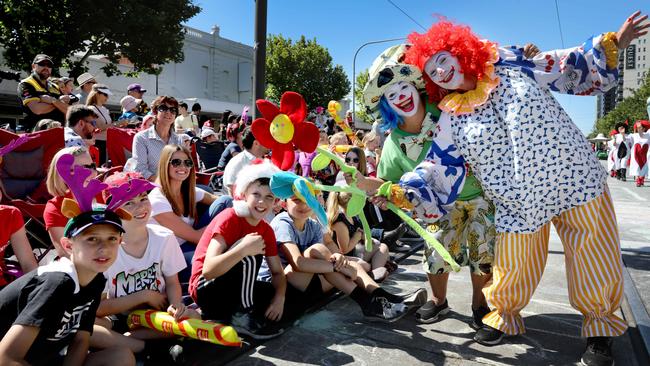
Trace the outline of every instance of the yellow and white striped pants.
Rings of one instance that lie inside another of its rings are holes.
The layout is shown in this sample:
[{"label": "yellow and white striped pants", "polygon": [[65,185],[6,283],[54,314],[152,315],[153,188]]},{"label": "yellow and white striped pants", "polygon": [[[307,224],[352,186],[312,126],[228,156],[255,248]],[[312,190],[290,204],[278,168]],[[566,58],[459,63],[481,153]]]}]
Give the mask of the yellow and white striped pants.
[{"label": "yellow and white striped pants", "polygon": [[565,261],[570,304],[583,314],[582,337],[607,336],[617,336],[623,334],[627,327],[626,322],[613,314],[620,306],[623,294],[622,264],[618,231],[614,209],[609,191],[606,186],[603,194],[584,205],[573,208],[561,214],[534,233],[528,234],[506,233],[498,233],[493,266],[493,284],[484,290],[487,299],[495,309],[483,318],[484,324],[500,330],[509,335],[524,333],[525,329],[520,312],[529,302],[541,278],[547,260],[550,225],[552,221],[561,239],[565,252]]}]

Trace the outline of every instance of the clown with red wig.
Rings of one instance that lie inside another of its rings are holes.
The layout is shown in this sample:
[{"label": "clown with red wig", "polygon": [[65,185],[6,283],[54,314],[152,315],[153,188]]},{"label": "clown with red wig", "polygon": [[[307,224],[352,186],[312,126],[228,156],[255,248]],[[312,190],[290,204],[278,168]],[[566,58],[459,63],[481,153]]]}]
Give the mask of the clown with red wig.
[{"label": "clown with red wig", "polygon": [[[409,196],[414,215],[425,222],[436,222],[436,225],[427,226],[458,264],[470,268],[472,287],[472,327],[477,328],[482,325],[481,320],[490,310],[481,290],[490,278],[491,266],[494,256],[494,246],[496,234],[494,224],[494,206],[485,197],[480,185],[467,166],[454,143],[449,119],[439,120],[440,112],[435,104],[428,103],[421,71],[414,66],[402,63],[407,46],[400,45],[389,48],[376,58],[369,70],[369,78],[364,90],[364,103],[382,129],[391,131],[384,144],[376,176],[383,181],[397,182],[419,192]],[[433,293],[432,299],[415,312],[416,320],[422,323],[433,323],[450,310],[446,296],[449,274],[452,268],[432,247],[424,246],[423,264]],[[371,178],[358,178],[359,186],[370,191],[377,188],[379,183],[371,184]]]},{"label": "clown with red wig", "polygon": [[[519,48],[498,48],[495,43],[479,39],[470,28],[442,20],[423,34],[413,33],[408,37],[412,46],[406,51],[405,62],[416,66],[422,71],[430,101],[437,102],[442,113],[439,124],[451,126],[451,137],[459,155],[465,159],[496,209],[495,222],[497,237],[493,267],[493,284],[484,291],[494,310],[481,319],[485,325],[477,331],[474,340],[487,345],[499,344],[504,335],[524,334],[525,329],[520,312],[529,302],[541,277],[547,254],[550,224],[554,224],[567,252],[567,274],[571,304],[585,315],[581,334],[588,338],[588,347],[582,359],[584,364],[611,364],[611,337],[623,334],[627,327],[625,321],[613,313],[620,307],[623,286],[619,239],[612,202],[606,183],[606,174],[585,138],[550,92],[579,95],[601,94],[617,84],[618,49],[624,49],[650,25],[640,24],[647,18],[638,12],[629,17],[617,33],[610,32],[590,38],[581,46],[541,53],[527,60]],[[415,205],[428,201],[420,187],[427,185],[434,191],[447,187],[435,181],[436,175],[431,163],[424,161],[414,171],[419,180],[411,175],[399,184]],[[438,192],[441,197],[451,192]]]},{"label": "clown with red wig", "polygon": [[650,122],[646,120],[640,120],[635,123],[634,128],[636,132],[629,137],[630,141],[631,149],[630,170],[629,174],[635,177],[635,182],[637,187],[642,187],[644,184],[645,178],[648,174],[648,158],[650,155],[650,133],[647,131],[650,130]]}]

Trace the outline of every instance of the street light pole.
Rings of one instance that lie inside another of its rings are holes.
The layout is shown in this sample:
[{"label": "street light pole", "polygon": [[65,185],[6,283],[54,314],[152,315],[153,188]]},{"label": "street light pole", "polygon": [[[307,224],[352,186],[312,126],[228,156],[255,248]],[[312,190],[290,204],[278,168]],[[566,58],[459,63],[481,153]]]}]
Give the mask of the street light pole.
[{"label": "street light pole", "polygon": [[394,39],[389,39],[373,41],[368,42],[361,45],[356,51],[354,55],[353,62],[353,72],[352,98],[352,120],[355,121],[356,99],[355,93],[356,75],[356,69],[355,71],[356,63],[356,59],[357,55],[362,48],[368,45],[389,42],[406,40],[406,38],[392,38]]},{"label": "street light pole", "polygon": [[254,66],[253,81],[253,106],[252,110],[253,118],[254,120],[259,114],[256,107],[256,100],[260,99],[264,99],[265,87],[265,73],[266,51],[267,8],[267,0],[255,0],[255,37],[253,62]]}]

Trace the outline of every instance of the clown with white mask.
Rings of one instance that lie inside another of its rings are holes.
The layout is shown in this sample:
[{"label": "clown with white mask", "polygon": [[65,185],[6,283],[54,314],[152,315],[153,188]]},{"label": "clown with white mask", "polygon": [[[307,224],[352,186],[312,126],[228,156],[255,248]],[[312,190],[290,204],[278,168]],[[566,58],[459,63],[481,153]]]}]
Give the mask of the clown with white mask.
[{"label": "clown with white mask", "polygon": [[[439,125],[444,125],[449,119],[453,141],[496,206],[495,223],[498,235],[493,269],[495,282],[484,292],[495,310],[482,318],[483,325],[473,338],[483,345],[497,345],[505,334],[514,335],[525,331],[520,312],[529,302],[541,277],[548,250],[550,223],[555,226],[567,253],[567,274],[571,304],[584,315],[582,335],[587,338],[587,348],[581,360],[584,365],[613,365],[611,350],[612,337],[622,335],[628,326],[615,312],[620,307],[623,282],[619,240],[611,197],[606,184],[606,174],[583,135],[550,92],[583,95],[602,94],[617,83],[618,52],[642,35],[650,25],[642,23],[648,18],[637,12],[628,18],[617,33],[611,32],[592,37],[579,47],[541,53],[532,59],[526,59],[521,51],[513,48],[498,48],[496,44],[480,39],[467,27],[443,20],[435,24],[424,34],[412,33],[408,39],[412,45],[406,52],[405,61],[425,71],[427,93],[443,112]],[[395,191],[395,196],[421,194],[422,189],[400,185],[406,192]]]},{"label": "clown with white mask", "polygon": [[[490,311],[480,290],[490,278],[495,233],[493,221],[494,206],[482,196],[482,188],[467,169],[464,160],[453,143],[450,122],[439,123],[440,112],[433,104],[426,104],[427,96],[422,93],[422,79],[420,71],[401,62],[406,46],[392,46],[376,59],[369,72],[369,80],[364,91],[364,102],[375,118],[380,121],[382,129],[392,129],[386,141],[378,169],[378,178],[399,183],[408,193],[407,199],[414,206],[413,211],[416,217],[427,223],[437,222],[437,225],[428,227],[459,264],[469,266],[474,290],[472,300],[473,326],[480,327],[480,319]],[[428,302],[416,312],[416,320],[425,323],[433,323],[449,311],[446,297],[448,277],[451,267],[431,248],[425,247],[423,262],[433,293],[433,300]],[[359,180],[359,186],[369,190],[377,187],[368,178]]]}]

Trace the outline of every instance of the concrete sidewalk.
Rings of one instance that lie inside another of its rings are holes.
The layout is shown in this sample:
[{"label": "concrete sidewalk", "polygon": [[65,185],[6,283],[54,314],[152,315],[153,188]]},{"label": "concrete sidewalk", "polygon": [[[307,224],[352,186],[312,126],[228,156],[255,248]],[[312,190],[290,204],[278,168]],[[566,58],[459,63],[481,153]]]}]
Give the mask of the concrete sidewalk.
[{"label": "concrete sidewalk", "polygon": [[[528,332],[520,336],[506,338],[502,344],[494,347],[481,346],[473,341],[474,330],[470,328],[471,316],[471,286],[467,269],[450,276],[448,297],[452,312],[438,323],[427,325],[417,323],[412,313],[394,324],[373,324],[364,322],[360,311],[353,301],[345,297],[339,298],[318,311],[304,316],[297,325],[278,338],[267,342],[234,360],[233,365],[285,365],[312,364],[316,365],[371,364],[415,365],[422,364],[451,365],[566,365],[579,364],[580,357],[585,348],[585,339],[580,338],[581,314],[569,305],[564,264],[564,250],[556,232],[552,230],[546,269],[540,284],[530,303],[522,312]],[[639,348],[645,345],[639,334],[644,330],[644,324],[636,324],[644,314],[632,314],[632,304],[627,299],[634,289],[638,297],[635,312],[647,311],[650,300],[650,193],[650,187],[636,188],[632,182],[621,182],[610,178],[609,183],[616,210],[621,236],[623,259],[626,266],[626,297],[623,308],[632,327],[626,334],[615,339],[613,350],[617,365],[648,365],[647,353]],[[383,284],[397,293],[420,287],[428,287],[420,262],[420,252],[401,263],[399,270]]]},{"label": "concrete sidewalk", "polygon": [[[309,364],[319,365],[368,364],[415,365],[423,364],[450,365],[564,365],[579,364],[580,357],[585,348],[585,340],[580,337],[581,315],[569,305],[564,268],[563,248],[556,234],[552,232],[548,262],[543,278],[530,304],[523,312],[527,329],[524,335],[506,338],[501,345],[490,347],[479,345],[472,340],[475,331],[470,328],[471,316],[470,304],[471,296],[471,286],[467,269],[450,276],[448,299],[453,312],[435,324],[417,324],[412,313],[394,324],[374,324],[364,322],[360,311],[355,303],[347,297],[337,299],[318,311],[303,317],[298,324],[276,339],[269,341],[234,360],[231,365],[286,365]],[[383,284],[394,291],[403,291],[426,286],[426,275],[422,272],[419,253],[403,261],[398,272],[393,275]],[[630,337],[627,333],[616,339],[613,348],[617,365],[642,365],[647,363],[636,360]]]},{"label": "concrete sidewalk", "polygon": [[[257,346],[242,349],[199,347],[197,351],[201,360],[189,364],[218,365],[226,363],[236,365],[294,365],[303,364],[324,365],[365,364],[410,365],[430,364],[441,365],[577,365],[586,345],[585,339],[580,338],[581,314],[569,305],[565,272],[563,246],[552,228],[547,265],[540,284],[530,303],[522,312],[527,329],[527,334],[507,338],[499,346],[485,347],[473,341],[474,330],[469,326],[471,319],[471,286],[467,269],[450,276],[448,299],[452,311],[437,323],[427,325],[417,323],[412,313],[393,324],[364,323],[359,307],[347,297],[340,297],[321,308],[304,316],[281,336]],[[620,182],[610,178],[609,182],[620,228],[623,260],[626,265],[626,299],[623,304],[624,316],[632,326],[626,334],[615,339],[613,350],[617,365],[650,365],[641,334],[645,328],[650,334],[650,327],[640,324],[650,302],[650,217],[648,209],[650,202],[650,191],[648,187],[636,188],[632,182]],[[399,270],[382,284],[393,292],[403,292],[420,287],[429,289],[425,274],[421,267],[421,251],[401,261]],[[636,300],[632,299],[633,292],[637,295]]]}]

